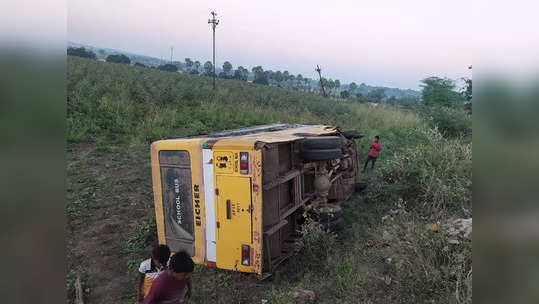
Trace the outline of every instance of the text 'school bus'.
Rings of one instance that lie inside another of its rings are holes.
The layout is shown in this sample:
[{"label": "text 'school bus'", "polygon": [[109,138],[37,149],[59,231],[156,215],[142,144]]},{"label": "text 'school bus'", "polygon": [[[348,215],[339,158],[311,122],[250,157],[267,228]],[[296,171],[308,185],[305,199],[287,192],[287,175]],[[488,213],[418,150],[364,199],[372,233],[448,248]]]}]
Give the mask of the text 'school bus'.
[{"label": "text 'school bus'", "polygon": [[194,137],[162,140],[154,142],[151,146],[152,175],[158,239],[160,244],[167,244],[173,252],[184,250],[190,253],[196,263],[218,268],[253,273],[263,276],[272,273],[276,266],[292,254],[294,242],[306,215],[318,220],[329,230],[336,230],[342,227],[341,211],[339,203],[349,198],[355,190],[358,168],[356,138],[362,137],[361,131],[342,131],[337,127],[322,125],[274,124],[215,133]]}]

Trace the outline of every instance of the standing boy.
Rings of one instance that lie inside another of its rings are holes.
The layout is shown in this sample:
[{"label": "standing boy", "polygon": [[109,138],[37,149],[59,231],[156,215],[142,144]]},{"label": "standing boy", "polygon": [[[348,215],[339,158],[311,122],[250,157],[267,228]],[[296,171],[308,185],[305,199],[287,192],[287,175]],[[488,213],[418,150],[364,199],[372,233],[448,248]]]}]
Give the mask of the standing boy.
[{"label": "standing boy", "polygon": [[372,142],[370,147],[370,151],[368,155],[368,157],[364,165],[363,173],[366,169],[369,161],[372,161],[372,167],[370,168],[374,169],[375,163],[379,152],[381,148],[381,142],[379,141],[380,137],[377,135]]},{"label": "standing boy", "polygon": [[144,304],[180,304],[184,298],[189,299],[192,293],[192,286],[190,276],[194,269],[194,264],[190,256],[184,251],[182,251],[175,254],[171,257],[168,269],[160,275],[154,282],[149,292],[144,299]]},{"label": "standing boy", "polygon": [[141,304],[144,298],[148,293],[154,281],[160,274],[166,270],[167,264],[170,257],[170,248],[166,245],[159,245],[152,250],[151,258],[145,260],[140,264],[139,271],[138,291],[137,296],[137,302]]}]

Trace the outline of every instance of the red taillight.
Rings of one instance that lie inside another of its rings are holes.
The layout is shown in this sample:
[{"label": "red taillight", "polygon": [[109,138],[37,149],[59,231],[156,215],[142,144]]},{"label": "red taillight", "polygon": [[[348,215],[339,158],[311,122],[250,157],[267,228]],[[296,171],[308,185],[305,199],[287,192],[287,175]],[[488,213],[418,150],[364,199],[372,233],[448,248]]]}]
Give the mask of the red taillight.
[{"label": "red taillight", "polygon": [[249,172],[249,156],[248,152],[240,152],[240,173],[243,174],[248,174]]},{"label": "red taillight", "polygon": [[248,245],[242,245],[242,265],[249,266],[250,264],[250,246]]}]

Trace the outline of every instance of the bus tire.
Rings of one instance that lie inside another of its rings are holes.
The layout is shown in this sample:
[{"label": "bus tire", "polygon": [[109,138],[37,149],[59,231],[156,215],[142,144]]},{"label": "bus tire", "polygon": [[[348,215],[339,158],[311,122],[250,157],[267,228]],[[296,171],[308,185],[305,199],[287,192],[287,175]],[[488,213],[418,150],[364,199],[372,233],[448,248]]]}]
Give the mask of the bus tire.
[{"label": "bus tire", "polygon": [[341,138],[337,136],[319,136],[317,137],[307,137],[302,140],[302,148],[305,150],[309,150],[330,149],[336,149],[341,147]]},{"label": "bus tire", "polygon": [[320,149],[316,150],[304,150],[301,154],[303,160],[308,162],[311,161],[319,161],[324,160],[337,159],[342,158],[343,155],[341,149]]}]

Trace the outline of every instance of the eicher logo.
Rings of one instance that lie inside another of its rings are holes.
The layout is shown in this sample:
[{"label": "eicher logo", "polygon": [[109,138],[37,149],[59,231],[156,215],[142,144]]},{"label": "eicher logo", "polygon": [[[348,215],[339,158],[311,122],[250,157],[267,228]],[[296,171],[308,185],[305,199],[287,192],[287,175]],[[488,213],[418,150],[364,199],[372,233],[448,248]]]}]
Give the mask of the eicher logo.
[{"label": "eicher logo", "polygon": [[195,220],[196,226],[201,226],[200,206],[200,192],[199,185],[195,184],[193,187],[194,204],[195,214]]},{"label": "eicher logo", "polygon": [[179,179],[175,177],[174,182],[175,202],[176,216],[176,220],[179,225],[182,225],[184,216],[184,211],[182,207],[182,203],[180,197],[180,188]]}]

